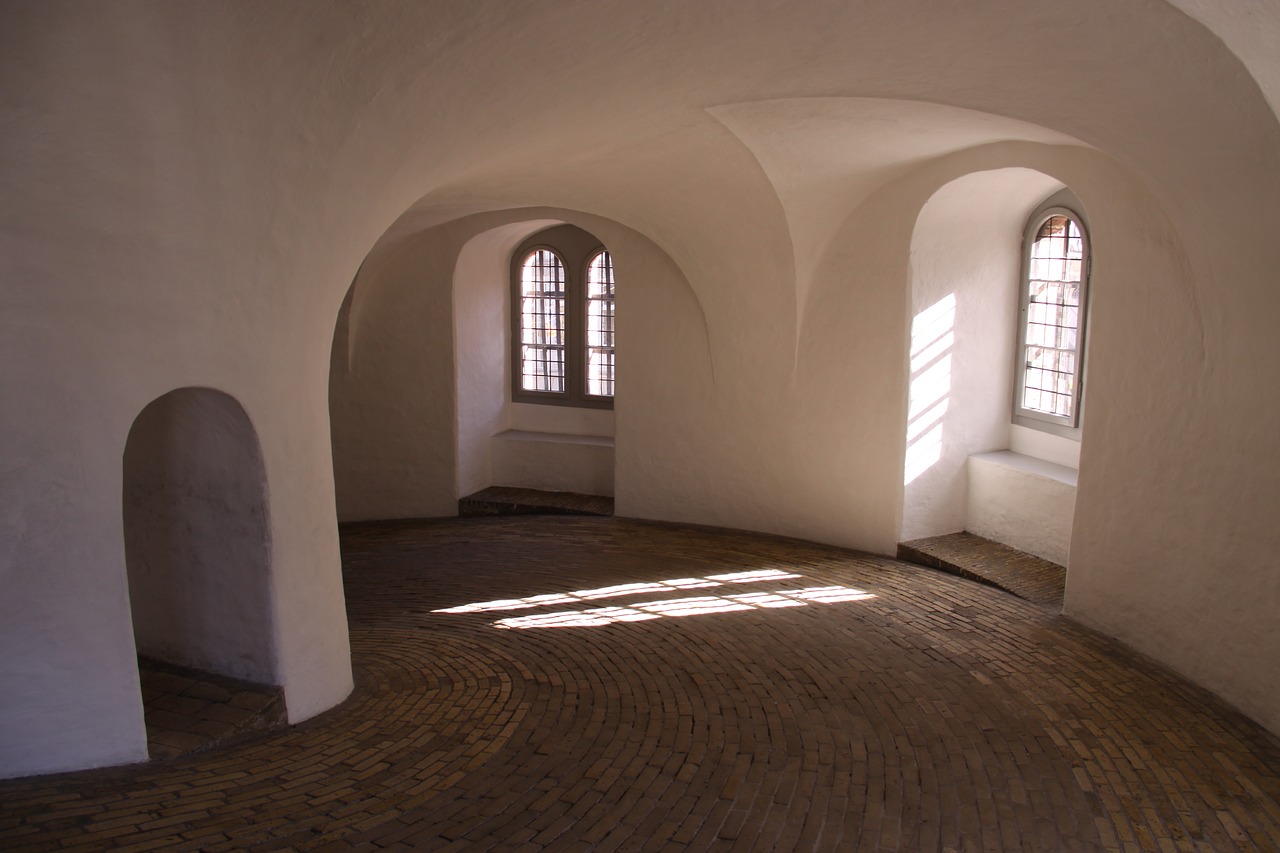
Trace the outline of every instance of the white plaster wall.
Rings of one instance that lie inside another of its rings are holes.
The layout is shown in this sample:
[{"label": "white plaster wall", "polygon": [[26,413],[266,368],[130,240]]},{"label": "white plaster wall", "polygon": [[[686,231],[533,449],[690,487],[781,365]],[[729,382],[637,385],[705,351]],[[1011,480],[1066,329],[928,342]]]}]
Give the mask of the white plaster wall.
[{"label": "white plaster wall", "polygon": [[446,243],[444,250],[430,233],[407,238],[365,260],[355,281],[346,329],[347,352],[333,351],[329,383],[330,416],[338,519],[345,520],[456,516],[455,471],[453,345],[453,302],[448,283],[452,280],[456,249]]},{"label": "white plaster wall", "polygon": [[968,174],[938,190],[920,212],[913,235],[911,252],[913,333],[909,351],[910,390],[908,407],[902,540],[963,531],[966,515],[968,456],[1008,446],[1022,238],[1026,217],[1035,204],[1061,186],[1055,178],[1026,169],[1006,169]]},{"label": "white plaster wall", "polygon": [[[1280,128],[1254,74],[1215,34],[1165,2],[1087,0],[1056,7],[997,0],[871,4],[710,0],[664,9],[616,0],[587,4],[425,3],[111,4],[54,0],[0,10],[0,77],[11,96],[0,109],[0,397],[0,585],[0,766],[5,776],[132,760],[144,755],[121,529],[121,455],[131,422],[147,402],[178,386],[218,387],[238,399],[258,431],[270,497],[272,624],[291,715],[301,718],[338,702],[350,687],[331,481],[343,506],[438,514],[457,491],[452,310],[395,318],[377,312],[448,306],[455,254],[430,252],[401,269],[391,257],[380,278],[410,301],[352,298],[347,366],[351,379],[403,370],[367,328],[418,326],[429,368],[370,410],[432,438],[406,460],[362,443],[358,399],[339,400],[330,444],[329,359],[342,298],[370,248],[481,214],[543,206],[597,234],[640,286],[619,295],[619,336],[644,348],[621,365],[616,410],[617,507],[620,514],[745,527],[889,553],[901,528],[911,241],[918,213],[938,188],[972,171],[1031,167],[1071,185],[1089,209],[1095,252],[1090,384],[1066,611],[1187,674],[1280,731],[1280,580],[1274,568],[1280,529],[1280,459],[1280,404],[1268,366],[1280,363],[1278,247],[1267,229],[1280,199]],[[1074,86],[1065,92],[1049,55],[1071,55]],[[1275,27],[1280,11],[1254,2],[1249,9]],[[415,297],[423,268],[441,286]]]},{"label": "white plaster wall", "polygon": [[613,441],[606,437],[587,437],[548,433],[533,433],[513,430],[497,434],[490,441],[493,459],[494,485],[609,496],[614,494],[614,456]]},{"label": "white plaster wall", "polygon": [[613,410],[550,406],[522,403],[511,403],[509,409],[509,422],[512,429],[569,435],[588,436],[613,436],[615,432],[615,416]]},{"label": "white plaster wall", "polygon": [[[281,114],[244,96],[255,87],[197,69],[232,67],[223,38],[225,20],[183,21],[150,4],[122,7],[56,3],[4,7],[0,74],[6,91],[23,93],[0,111],[3,212],[0,216],[0,289],[5,306],[0,381],[4,521],[0,536],[0,775],[11,776],[144,759],[146,747],[128,597],[122,515],[123,454],[129,429],[145,404],[175,387],[216,387],[238,398],[258,432],[270,498],[272,635],[291,720],[302,720],[346,697],[351,679],[332,505],[324,388],[327,348],[338,303],[306,295],[331,260],[322,248],[299,252],[300,224],[319,208],[284,188],[310,169],[271,139]],[[239,106],[237,122],[209,121]],[[345,238],[332,232],[317,245],[340,246]],[[338,274],[350,281],[354,265]]]},{"label": "white plaster wall", "polygon": [[1068,563],[1076,497],[1075,472],[1065,467],[1004,451],[976,455],[968,458],[967,505],[964,528],[977,535],[1005,544],[1062,566]]},{"label": "white plaster wall", "polygon": [[457,497],[466,496],[494,484],[491,436],[508,429],[511,423],[509,342],[510,338],[510,257],[515,248],[534,232],[559,223],[554,220],[537,220],[496,227],[469,240],[458,253],[453,276],[453,295],[456,356],[457,436]]},{"label": "white plaster wall", "polygon": [[181,389],[163,396],[146,407],[131,428],[124,455],[123,520],[132,618],[138,653],[165,661],[256,682],[276,684],[277,678],[270,597],[270,558],[265,477],[257,437],[242,408],[231,397],[206,389]]},{"label": "white plaster wall", "polygon": [[1009,447],[1012,451],[1073,469],[1079,469],[1081,441],[1075,440],[1011,423]]},{"label": "white plaster wall", "polygon": [[1273,111],[1280,113],[1280,58],[1274,46],[1280,42],[1280,17],[1272,0],[1234,0],[1228,4],[1214,0],[1168,0],[1171,4],[1203,24],[1215,33],[1247,67],[1268,100]]}]

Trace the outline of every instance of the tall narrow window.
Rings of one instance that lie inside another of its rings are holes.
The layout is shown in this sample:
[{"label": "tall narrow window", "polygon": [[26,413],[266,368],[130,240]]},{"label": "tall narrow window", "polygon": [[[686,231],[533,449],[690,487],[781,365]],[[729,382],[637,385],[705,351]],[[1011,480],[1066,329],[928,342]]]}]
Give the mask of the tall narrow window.
[{"label": "tall narrow window", "polygon": [[520,314],[521,320],[521,386],[522,390],[563,393],[565,388],[566,285],[564,265],[554,251],[538,249],[529,253],[522,265]]},{"label": "tall narrow window", "polygon": [[615,281],[612,256],[596,237],[573,225],[560,225],[535,233],[514,251],[511,263],[512,308],[511,327],[512,401],[589,408],[612,408],[616,389]]},{"label": "tall narrow window", "polygon": [[608,251],[601,251],[592,259],[587,272],[587,290],[586,391],[587,395],[609,397],[614,395],[615,373],[615,286],[612,259]]},{"label": "tall narrow window", "polygon": [[1035,215],[1029,224],[1018,353],[1019,358],[1014,420],[1029,426],[1046,425],[1068,430],[1078,428],[1082,383],[1082,357],[1089,259],[1087,235],[1079,217],[1067,208],[1050,208]]}]

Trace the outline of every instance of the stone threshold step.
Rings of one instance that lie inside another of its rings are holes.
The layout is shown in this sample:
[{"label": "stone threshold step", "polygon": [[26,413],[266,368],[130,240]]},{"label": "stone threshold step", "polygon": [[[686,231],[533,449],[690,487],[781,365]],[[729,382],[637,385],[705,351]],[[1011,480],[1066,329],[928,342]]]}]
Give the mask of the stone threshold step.
[{"label": "stone threshold step", "polygon": [[898,543],[897,559],[940,570],[995,587],[1025,600],[1045,606],[1062,609],[1065,590],[1065,568],[1035,556],[967,532],[963,532]]},{"label": "stone threshold step", "polygon": [[459,500],[459,516],[487,516],[541,514],[612,516],[614,509],[614,498],[607,496],[587,495],[578,493],[495,486],[487,488]]}]

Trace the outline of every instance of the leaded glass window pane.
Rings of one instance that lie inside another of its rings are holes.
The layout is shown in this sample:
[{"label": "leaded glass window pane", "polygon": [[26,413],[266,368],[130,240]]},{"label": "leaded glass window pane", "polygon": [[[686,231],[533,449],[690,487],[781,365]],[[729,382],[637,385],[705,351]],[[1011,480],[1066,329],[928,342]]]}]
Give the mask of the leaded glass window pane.
[{"label": "leaded glass window pane", "polygon": [[592,260],[588,268],[587,277],[586,394],[613,397],[615,385],[615,284],[612,260],[609,251],[601,251]]},{"label": "leaded glass window pane", "polygon": [[1074,417],[1076,404],[1079,321],[1084,268],[1084,240],[1077,223],[1070,216],[1054,215],[1045,220],[1035,236],[1030,254],[1024,354],[1025,368],[1021,405],[1024,409],[1069,419]]},{"label": "leaded glass window pane", "polygon": [[524,390],[562,393],[565,389],[565,344],[566,310],[565,268],[559,257],[551,250],[537,249],[529,254],[522,267],[521,284],[521,386]]}]

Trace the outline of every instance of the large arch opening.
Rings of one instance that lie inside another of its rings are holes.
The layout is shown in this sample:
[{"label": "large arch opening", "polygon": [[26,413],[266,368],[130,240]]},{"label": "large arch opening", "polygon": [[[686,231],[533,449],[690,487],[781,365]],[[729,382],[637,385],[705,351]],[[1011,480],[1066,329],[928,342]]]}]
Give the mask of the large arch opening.
[{"label": "large arch opening", "polygon": [[[337,314],[330,356],[329,402],[336,504],[339,523],[458,515],[460,499],[499,484],[561,493],[567,507],[553,502],[540,507],[564,511],[607,512],[610,495],[630,504],[627,514],[667,515],[671,492],[668,479],[639,440],[673,429],[666,419],[680,415],[680,406],[646,405],[652,399],[702,401],[712,380],[708,330],[704,310],[683,272],[662,248],[629,227],[603,217],[561,208],[520,208],[478,212],[440,222],[426,201],[406,212],[369,251]],[[535,405],[512,400],[512,253],[536,233],[568,227],[583,231],[608,250],[618,277],[619,385],[612,410],[564,405]],[[544,450],[530,466],[529,448],[537,443]],[[659,512],[645,507],[660,499]]]},{"label": "large arch opening", "polygon": [[330,409],[337,505],[340,521],[457,515],[460,499],[494,486],[613,496],[613,410],[515,401],[512,394],[511,265],[514,250],[533,235],[555,229],[574,229],[601,246],[604,241],[557,218],[529,217],[511,221],[509,212],[390,237],[370,251],[344,301],[335,328],[330,371]]},{"label": "large arch opening", "polygon": [[131,615],[139,665],[150,755],[154,758],[179,755],[283,723],[286,714],[276,661],[270,581],[270,547],[265,468],[257,434],[244,409],[233,397],[213,389],[188,387],[174,390],[154,400],[140,412],[129,431],[123,458],[123,524]]}]

